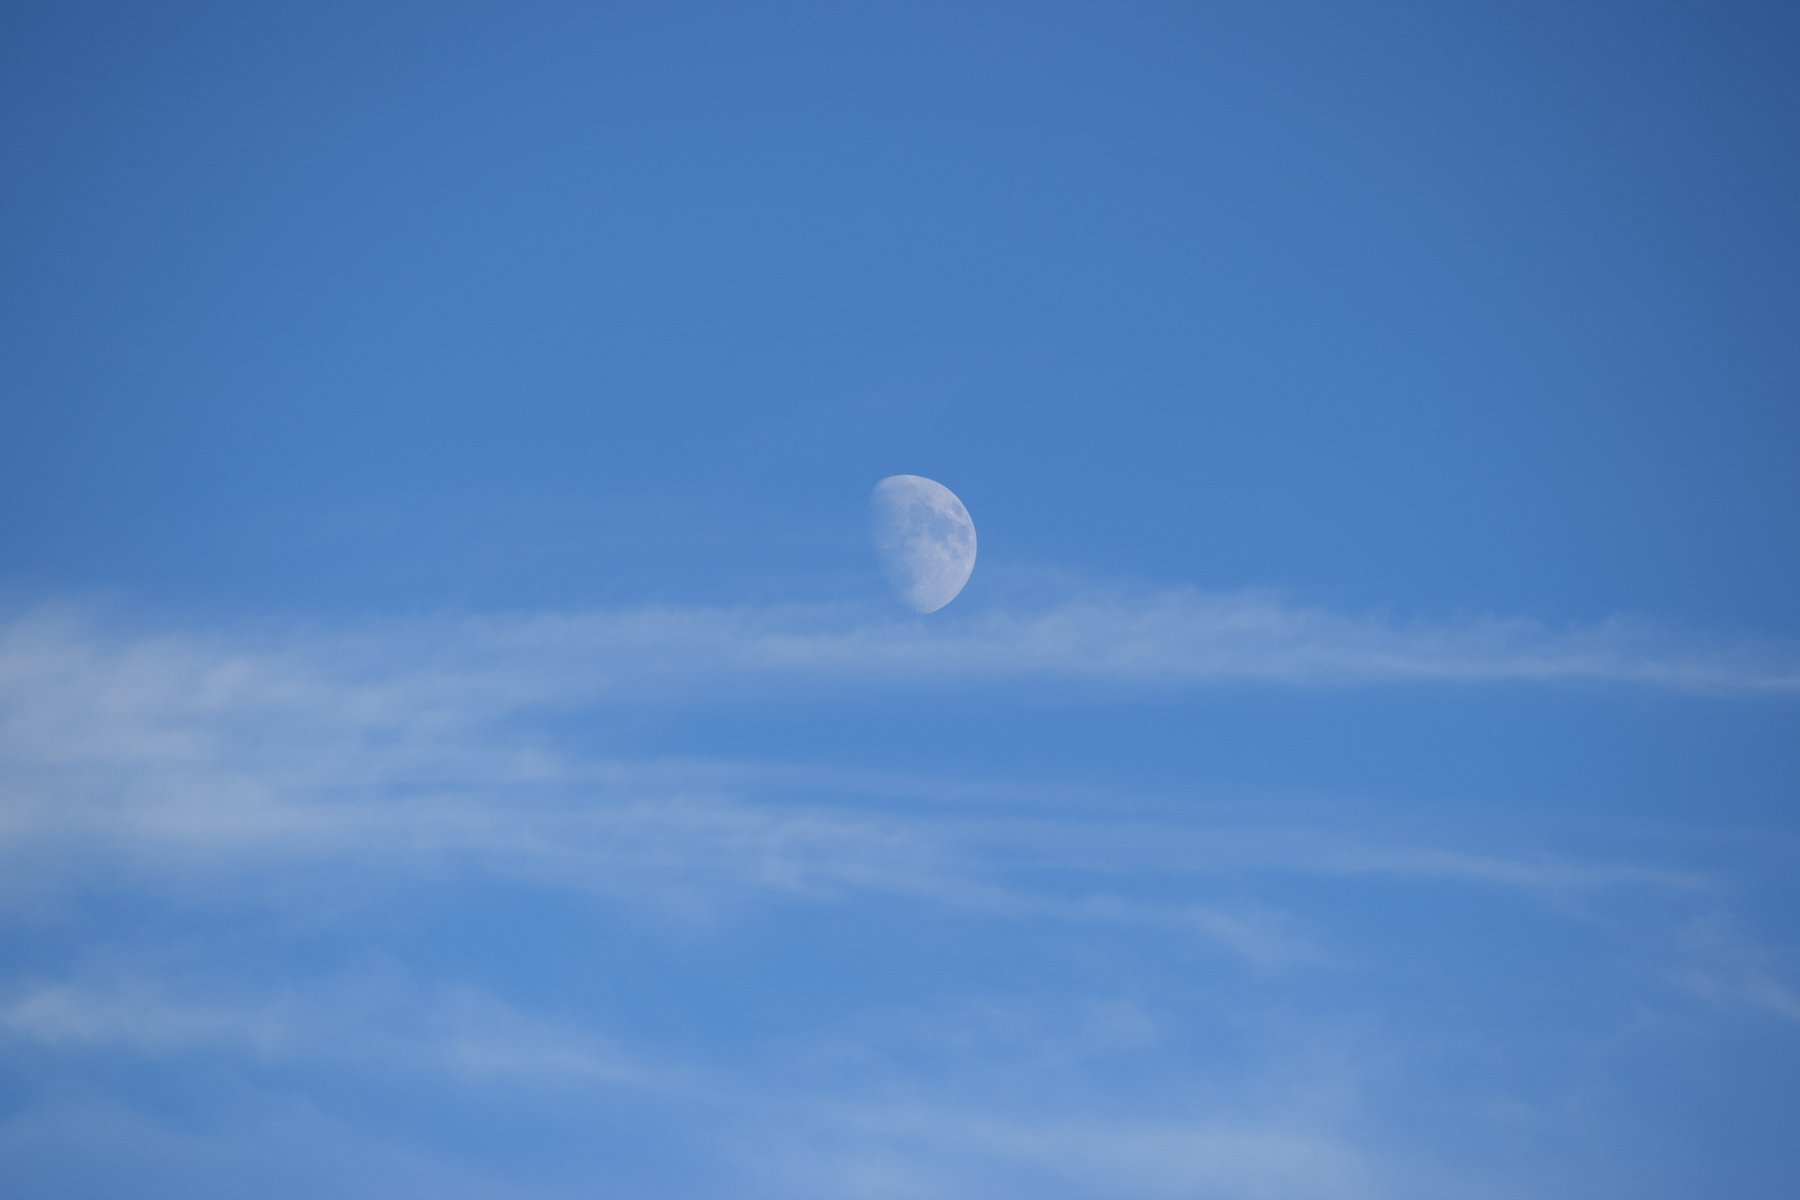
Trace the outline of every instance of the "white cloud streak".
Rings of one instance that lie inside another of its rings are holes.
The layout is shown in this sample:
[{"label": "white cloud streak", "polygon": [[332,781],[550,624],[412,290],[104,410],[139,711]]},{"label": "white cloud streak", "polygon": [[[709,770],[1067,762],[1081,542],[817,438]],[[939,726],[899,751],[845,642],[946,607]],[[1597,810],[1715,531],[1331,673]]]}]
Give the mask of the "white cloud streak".
[{"label": "white cloud streak", "polygon": [[[273,709],[316,702],[322,687],[369,721],[403,717],[413,727],[549,702],[718,702],[751,687],[760,702],[782,687],[855,692],[894,686],[1096,685],[1165,688],[1247,683],[1311,687],[1397,684],[1582,683],[1720,693],[1800,694],[1800,646],[1775,640],[1689,634],[1626,618],[1559,629],[1524,619],[1405,621],[1298,606],[1262,593],[1163,592],[1080,596],[1037,609],[993,609],[926,620],[892,620],[854,609],[794,606],[656,607],[478,617],[445,615],[367,622],[338,630],[260,627],[225,637],[174,631],[105,636],[102,622],[51,606],[0,621],[0,693],[31,704],[7,717],[14,730],[29,733],[32,718],[54,723],[72,702],[103,729],[145,701],[215,712],[248,704]],[[166,740],[143,748],[177,755],[194,744]]]},{"label": "white cloud streak", "polygon": [[[1182,595],[1074,602],[1032,615],[988,613],[940,626],[789,609],[672,609],[506,618],[429,618],[333,630],[135,631],[67,611],[39,610],[0,625],[0,905],[96,886],[220,892],[236,905],[325,865],[338,894],[476,873],[587,896],[641,911],[715,919],[752,899],[774,905],[897,900],[984,921],[1060,923],[1100,933],[1196,940],[1253,979],[1334,964],[1317,928],[1242,883],[1282,874],[1345,881],[1388,879],[1494,889],[1540,901],[1642,892],[1683,904],[1714,886],[1702,874],[1651,864],[1478,851],[1361,831],[1162,818],[1152,807],[1011,788],[740,763],[598,758],[541,731],[534,713],[584,705],[712,703],[890,687],[1324,685],[1537,681],[1772,695],[1794,691],[1793,657],[1779,647],[1701,643],[1612,625],[1560,634],[1508,622],[1421,630],[1294,609],[1262,598]],[[1396,1195],[1360,1145],[1346,1111],[1244,1114],[1206,1105],[1099,1114],[939,1093],[825,1096],[801,1085],[787,1102],[808,1145],[775,1154],[768,1195],[987,1194],[968,1181],[1005,1177],[1021,1195],[1050,1180],[1062,1195]],[[469,993],[383,999],[352,987],[258,994],[81,973],[0,981],[0,1036],[62,1052],[112,1048],[150,1056],[222,1052],[284,1063],[319,1055],[398,1071],[610,1089],[709,1090],[590,1031],[535,1019]],[[1678,985],[1717,1001],[1792,1017],[1795,1003],[1777,968],[1713,938],[1691,953]]]},{"label": "white cloud streak", "polygon": [[[605,701],[612,669],[694,671],[706,662],[839,671],[845,686],[868,664],[993,674],[999,662],[1128,675],[1107,652],[1069,649],[1122,622],[1141,630],[1118,661],[1177,675],[1145,630],[1179,624],[1310,626],[1308,617],[1273,617],[1253,603],[1183,601],[1085,624],[1070,611],[1008,632],[988,621],[938,639],[916,625],[802,634],[795,613],[647,612],[477,620],[429,619],[376,629],[203,636],[109,631],[71,614],[40,611],[0,628],[0,853],[12,868],[11,888],[105,858],[187,880],[197,867],[254,871],[273,859],[365,862],[371,876],[456,866],[670,908],[703,910],[744,891],[814,900],[861,892],[897,896],[996,917],[1036,917],[1188,930],[1265,966],[1316,958],[1305,934],[1280,917],[1230,897],[1154,905],[1123,899],[1106,888],[1107,876],[1153,872],[1194,877],[1244,869],[1448,879],[1547,893],[1613,886],[1700,887],[1693,875],[1644,866],[1503,857],[1303,831],[1163,824],[1122,819],[1113,796],[1098,818],[980,802],[981,789],[726,764],[600,760],[572,755],[522,731],[516,717],[533,705]],[[907,791],[954,791],[964,802],[940,811],[882,802]],[[1059,876],[1054,889],[1017,883],[1024,871]]]},{"label": "white cloud streak", "polygon": [[224,988],[211,977],[183,985],[141,965],[115,963],[75,979],[14,983],[0,997],[0,1038],[69,1050],[126,1050],[154,1057],[215,1051],[273,1061],[327,1059],[364,1068],[438,1073],[475,1081],[521,1080],[533,1083],[567,1083],[666,1092],[693,1089],[692,1076],[643,1063],[590,1032],[558,1027],[528,1016],[488,996],[465,988],[424,995],[381,976],[349,978],[261,993]]}]

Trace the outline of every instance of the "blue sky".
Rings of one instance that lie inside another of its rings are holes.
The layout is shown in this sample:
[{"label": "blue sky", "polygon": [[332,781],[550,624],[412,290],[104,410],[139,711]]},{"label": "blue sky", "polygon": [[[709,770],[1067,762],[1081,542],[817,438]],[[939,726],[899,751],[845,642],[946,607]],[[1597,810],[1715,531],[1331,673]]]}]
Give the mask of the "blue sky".
[{"label": "blue sky", "polygon": [[[1800,1168],[1800,826],[1792,815],[1800,769],[1800,230],[1800,20],[1778,5],[598,6],[7,5],[0,21],[0,969],[0,1164],[20,1197],[1301,1197],[1786,1197]],[[887,593],[866,536],[869,487],[897,472],[940,479],[969,506],[981,556],[960,598],[922,618]]]}]

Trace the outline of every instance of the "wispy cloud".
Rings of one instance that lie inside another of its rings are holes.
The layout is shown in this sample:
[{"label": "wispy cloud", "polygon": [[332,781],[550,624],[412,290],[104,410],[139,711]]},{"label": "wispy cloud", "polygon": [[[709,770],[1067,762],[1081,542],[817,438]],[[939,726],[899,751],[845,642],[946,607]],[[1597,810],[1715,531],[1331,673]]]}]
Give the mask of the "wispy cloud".
[{"label": "wispy cloud", "polygon": [[[0,629],[0,852],[13,866],[12,886],[107,855],[186,879],[197,865],[242,870],[271,859],[362,862],[382,873],[448,865],[648,903],[703,908],[744,890],[803,899],[872,892],[981,913],[1186,929],[1263,963],[1311,959],[1306,936],[1279,917],[1229,894],[1150,904],[1110,892],[1107,877],[1150,872],[1195,879],[1246,870],[1445,879],[1549,893],[1620,885],[1694,890],[1702,880],[1659,865],[1496,854],[1339,832],[1125,817],[1114,794],[1084,808],[1065,794],[1047,805],[1029,783],[995,786],[727,762],[596,758],[520,723],[521,708],[576,700],[621,660],[634,671],[677,644],[707,644],[739,664],[936,661],[942,647],[915,626],[800,635],[794,613],[643,613],[469,621],[433,618],[380,630],[190,635],[108,629],[67,613],[37,612]],[[981,622],[947,636],[961,669],[1004,636],[998,625]],[[1082,622],[1067,614],[1013,635],[1018,645],[1072,644]],[[1185,601],[1139,612],[1129,623],[1148,628],[1193,621],[1204,608]],[[1231,602],[1214,624],[1289,625]],[[987,661],[1039,663],[1040,654],[1015,647]],[[1148,634],[1125,657],[1152,673]],[[955,807],[891,802],[958,796]],[[668,669],[696,668],[693,652]]]},{"label": "wispy cloud", "polygon": [[1792,953],[1780,954],[1744,934],[1716,911],[1685,922],[1678,931],[1677,942],[1681,952],[1680,961],[1671,973],[1677,984],[1709,1003],[1729,1009],[1747,1009],[1790,1021],[1800,1022],[1800,987],[1789,981],[1800,975],[1800,963]]},{"label": "wispy cloud", "polygon": [[426,1071],[481,1081],[569,1082],[652,1091],[692,1089],[691,1074],[641,1062],[590,1031],[557,1027],[466,987],[424,994],[388,975],[366,974],[260,992],[201,974],[184,980],[141,964],[112,963],[71,978],[10,983],[0,995],[0,1041],[27,1042],[54,1049],[120,1051],[155,1056],[217,1052],[274,1061],[325,1060],[381,1071]]},{"label": "wispy cloud", "polygon": [[133,718],[144,710],[221,713],[313,706],[326,691],[347,715],[401,734],[527,706],[563,703],[717,702],[782,686],[855,691],[896,686],[1095,684],[1163,688],[1245,683],[1314,687],[1406,684],[1587,683],[1704,692],[1800,695],[1800,646],[1774,639],[1710,635],[1624,618],[1560,628],[1525,619],[1398,620],[1380,613],[1344,614],[1260,594],[1182,591],[1078,594],[1048,605],[983,610],[928,620],[886,618],[857,608],[792,606],[654,607],[495,616],[436,615],[323,628],[259,626],[230,633],[124,628],[73,610],[46,606],[0,622],[0,684],[9,738],[28,740],[40,756],[58,753],[91,761],[113,749],[178,757],[199,747],[172,730],[148,728]]},{"label": "wispy cloud", "polygon": [[888,1200],[925,1194],[948,1197],[1027,1196],[1048,1189],[1059,1195],[1165,1197],[1205,1195],[1251,1200],[1296,1196],[1333,1200],[1401,1194],[1360,1148],[1339,1130],[1276,1118],[1262,1121],[1211,1113],[1147,1120],[1015,1115],[891,1105],[838,1111],[829,1121],[805,1127],[815,1146],[811,1155],[776,1138],[780,1173],[771,1172],[769,1194],[825,1195]]},{"label": "wispy cloud", "polygon": [[[371,976],[261,993],[214,979],[175,980],[142,965],[111,963],[71,981],[15,987],[0,999],[0,1054],[24,1045],[69,1055],[135,1056],[140,1061],[247,1058],[270,1070],[347,1072],[363,1079],[422,1076],[488,1094],[548,1094],[581,1104],[618,1090],[687,1105],[689,1147],[730,1163],[729,1195],[851,1197],[1029,1195],[1047,1186],[1064,1195],[1214,1195],[1248,1200],[1294,1194],[1345,1198],[1394,1193],[1395,1166],[1377,1167],[1347,1120],[1356,1089],[1339,1061],[1308,1056],[1305,1075],[1227,1107],[1187,1104],[1177,1115],[1142,1097],[1122,1110],[1077,1099],[1023,1095],[1013,1079],[1058,1058],[1050,1073],[1079,1081],[1085,1068],[1157,1048],[1154,1020],[1126,1003],[1011,1001],[973,1012],[905,1016],[906,1028],[875,1026],[812,1036],[796,1068],[752,1078],[654,1067],[585,1030],[551,1024],[465,990],[434,994]],[[306,1172],[308,1152],[239,1115],[223,1127],[195,1131],[114,1105],[90,1105],[82,1116],[50,1104],[0,1120],[0,1144],[29,1155],[61,1139],[92,1148],[98,1139],[127,1164],[185,1153],[239,1181],[253,1174],[235,1156],[256,1146],[266,1168]],[[441,1175],[440,1195],[486,1195],[478,1176],[458,1180],[453,1161],[351,1135],[315,1108],[255,1090],[241,1099],[312,1131],[313,1148],[381,1162],[402,1177]],[[955,1061],[950,1078],[893,1055],[908,1041]]]},{"label": "wispy cloud", "polygon": [[131,1106],[116,1097],[77,1090],[0,1120],[0,1155],[13,1177],[55,1182],[54,1196],[121,1195],[142,1192],[148,1180],[178,1180],[180,1193],[195,1200],[234,1200],[245,1195],[284,1196],[328,1195],[376,1200],[397,1195],[427,1195],[469,1200],[534,1200],[543,1196],[576,1197],[577,1191],[501,1177],[462,1156],[420,1146],[355,1118],[345,1119],[293,1095],[241,1086],[230,1088],[221,1112],[205,1124]]},{"label": "wispy cloud", "polygon": [[1245,682],[1299,686],[1346,686],[1407,683],[1590,682],[1696,691],[1800,692],[1800,647],[1774,642],[1695,635],[1628,618],[1560,629],[1527,619],[1398,620],[1382,613],[1348,614],[1291,603],[1271,594],[1174,591],[1080,595],[1044,607],[989,610],[940,626],[882,622],[804,625],[785,614],[737,614],[739,633],[713,639],[733,645],[738,661],[764,669],[933,682],[1030,680],[1184,686]]},{"label": "wispy cloud", "polygon": [[[1563,633],[1507,623],[1426,630],[1306,612],[1264,598],[1181,596],[1075,601],[1033,614],[989,612],[935,625],[797,609],[670,609],[504,618],[435,617],[334,628],[149,629],[48,608],[0,624],[0,914],[102,893],[228,907],[279,937],[326,902],[353,909],[352,926],[402,892],[471,879],[577,902],[584,921],[668,922],[704,935],[792,912],[854,915],[918,937],[914,924],[1000,944],[1040,943],[1054,988],[1087,988],[1090,1016],[1058,1022],[1016,996],[995,999],[995,1020],[934,1029],[893,1054],[853,1021],[758,1045],[702,1077],[590,1014],[539,1016],[455,983],[398,989],[355,976],[254,988],[222,970],[188,976],[50,962],[0,975],[0,1042],[54,1056],[231,1057],[298,1074],[308,1065],[517,1087],[650,1094],[700,1106],[768,1196],[992,1195],[969,1180],[1000,1180],[1016,1194],[1111,1195],[1442,1195],[1373,1152],[1327,1063],[1290,1086],[1248,1076],[1214,1096],[1183,1092],[1194,1065],[1214,1071],[1231,1051],[1183,1049],[1169,1029],[1230,1020],[1218,990],[1349,985],[1379,968],[1380,939],[1345,943],[1336,898],[1406,885],[1409,909],[1500,896],[1537,921],[1571,901],[1653,919],[1669,950],[1656,967],[1681,990],[1791,1017],[1794,998],[1765,954],[1695,935],[1674,945],[1719,898],[1711,873],[1661,855],[1590,856],[1391,828],[1207,807],[1201,794],[1156,800],[1033,781],[960,780],[765,762],[601,754],[566,730],[563,713],[918,687],[1187,688],[1234,682],[1305,686],[1537,680],[1748,693],[1791,691],[1793,659],[1778,647],[1710,644],[1613,626]],[[1126,1096],[1153,1080],[1166,1090],[1140,1105],[1086,1107],[1032,1087],[1049,1077],[1043,1045],[1070,1047],[1072,1095],[1116,1066]],[[960,1037],[957,1070],[920,1070],[921,1044]],[[183,1143],[119,1118],[144,1155]],[[19,1132],[50,1110],[0,1127],[0,1146],[68,1131]],[[863,1046],[856,1072],[829,1066],[846,1042]],[[1140,995],[1176,996],[1158,1013]]]}]

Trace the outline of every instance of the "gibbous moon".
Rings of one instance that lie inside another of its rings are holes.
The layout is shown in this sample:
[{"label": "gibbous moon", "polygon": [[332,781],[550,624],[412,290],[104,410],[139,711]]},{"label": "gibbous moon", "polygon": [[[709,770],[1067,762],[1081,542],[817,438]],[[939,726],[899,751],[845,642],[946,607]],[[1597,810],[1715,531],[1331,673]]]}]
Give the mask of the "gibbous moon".
[{"label": "gibbous moon", "polygon": [[976,533],[968,512],[956,495],[938,482],[917,475],[893,475],[875,484],[871,499],[874,543],[889,581],[909,607],[922,614],[940,610],[958,595],[971,575],[976,556]]}]

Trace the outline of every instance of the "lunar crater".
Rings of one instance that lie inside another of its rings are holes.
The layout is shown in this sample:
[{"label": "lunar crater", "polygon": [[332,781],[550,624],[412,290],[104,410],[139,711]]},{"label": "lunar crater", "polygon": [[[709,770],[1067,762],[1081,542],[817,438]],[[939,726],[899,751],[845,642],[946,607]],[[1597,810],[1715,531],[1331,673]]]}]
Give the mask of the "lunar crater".
[{"label": "lunar crater", "polygon": [[976,534],[972,520],[958,496],[938,482],[917,475],[894,475],[877,482],[871,496],[873,539],[886,577],[904,602],[917,613],[932,613],[944,607],[961,592],[972,572],[976,556]]}]

